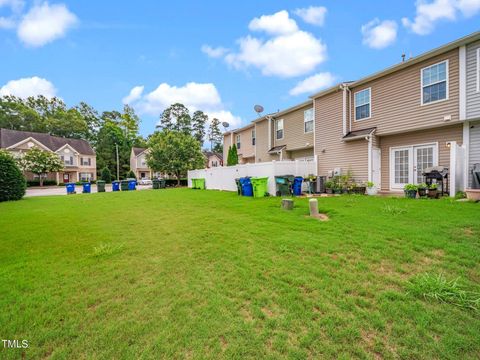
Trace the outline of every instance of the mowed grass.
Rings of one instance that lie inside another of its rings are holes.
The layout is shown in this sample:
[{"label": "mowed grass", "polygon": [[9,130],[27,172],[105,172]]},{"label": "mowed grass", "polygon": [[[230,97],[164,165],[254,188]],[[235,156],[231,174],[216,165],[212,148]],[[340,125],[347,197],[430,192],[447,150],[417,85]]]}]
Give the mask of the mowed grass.
[{"label": "mowed grass", "polygon": [[410,292],[410,281],[426,273],[457,280],[466,290],[478,292],[480,288],[480,204],[440,200],[417,200],[347,196],[319,199],[319,208],[331,218],[325,223],[308,217],[308,199],[296,199],[294,211],[282,211],[279,198],[252,199],[225,192],[174,189],[164,190],[32,198],[0,205],[0,330],[2,339],[28,339],[29,349],[0,349],[0,358],[102,359],[159,358],[211,359],[226,358],[246,359],[383,358],[480,358],[480,312],[419,296]]}]

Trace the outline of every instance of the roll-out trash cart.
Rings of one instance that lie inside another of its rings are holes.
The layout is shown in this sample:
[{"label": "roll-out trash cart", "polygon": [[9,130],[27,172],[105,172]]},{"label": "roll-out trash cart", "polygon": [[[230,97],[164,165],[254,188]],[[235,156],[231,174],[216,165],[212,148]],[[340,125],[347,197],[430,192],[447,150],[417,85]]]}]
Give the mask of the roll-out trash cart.
[{"label": "roll-out trash cart", "polygon": [[160,180],[158,179],[153,179],[152,182],[152,188],[155,189],[160,189]]},{"label": "roll-out trash cart", "polygon": [[112,191],[119,191],[120,189],[120,182],[118,181],[113,181],[112,184]]},{"label": "roll-out trash cart", "polygon": [[67,194],[75,194],[75,183],[67,183],[66,186]]},{"label": "roll-out trash cart", "polygon": [[120,185],[122,191],[128,191],[129,189],[129,181],[127,180],[121,180]]},{"label": "roll-out trash cart", "polygon": [[268,191],[268,177],[258,177],[256,178],[251,178],[250,180],[252,185],[254,198],[255,197],[264,197],[267,195]]},{"label": "roll-out trash cart", "polygon": [[296,196],[301,196],[302,194],[302,184],[303,178],[301,177],[296,177],[294,178],[293,187],[293,194]]},{"label": "roll-out trash cart", "polygon": [[203,189],[207,188],[205,186],[205,179],[203,178],[198,178],[196,182],[197,186],[197,189]]},{"label": "roll-out trash cart", "polygon": [[129,180],[128,181],[128,190],[131,191],[136,190],[136,181],[135,179],[131,179]]},{"label": "roll-out trash cart", "polygon": [[86,182],[84,183],[83,184],[83,191],[81,192],[86,193],[90,193],[91,191],[91,184],[87,182]]},{"label": "roll-out trash cart", "polygon": [[159,188],[161,189],[165,189],[166,187],[166,180],[164,179],[159,179]]},{"label": "roll-out trash cart", "polygon": [[237,195],[242,195],[242,187],[240,183],[240,179],[238,178],[235,179],[235,180],[237,188]]},{"label": "roll-out trash cart", "polygon": [[242,195],[245,196],[253,196],[253,188],[251,182],[250,177],[244,177],[239,179],[242,189]]},{"label": "roll-out trash cart", "polygon": [[101,180],[97,180],[97,191],[100,192],[105,192],[105,181]]},{"label": "roll-out trash cart", "polygon": [[292,188],[294,179],[294,175],[284,175],[282,176],[275,176],[276,192],[276,196],[291,196],[292,194]]}]

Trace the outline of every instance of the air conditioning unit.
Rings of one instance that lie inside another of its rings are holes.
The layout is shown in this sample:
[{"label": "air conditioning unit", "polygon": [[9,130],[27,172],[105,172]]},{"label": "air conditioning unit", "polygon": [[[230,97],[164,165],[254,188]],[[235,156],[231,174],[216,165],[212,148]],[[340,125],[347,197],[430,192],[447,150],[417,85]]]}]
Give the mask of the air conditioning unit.
[{"label": "air conditioning unit", "polygon": [[341,168],[334,168],[333,173],[334,176],[340,176],[341,174]]}]

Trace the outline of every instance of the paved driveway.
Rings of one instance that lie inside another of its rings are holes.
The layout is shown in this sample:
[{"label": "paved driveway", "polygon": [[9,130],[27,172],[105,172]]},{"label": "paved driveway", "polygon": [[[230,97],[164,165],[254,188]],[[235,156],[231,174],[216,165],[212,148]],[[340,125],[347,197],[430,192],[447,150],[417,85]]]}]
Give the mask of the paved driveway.
[{"label": "paved driveway", "polygon": [[[63,195],[67,195],[65,186],[47,186],[42,188],[38,187],[33,187],[27,188],[26,197],[40,196]],[[138,185],[136,190],[147,190],[153,187],[150,185]],[[97,186],[92,183],[91,190],[92,194],[97,192]],[[77,194],[82,193],[82,186],[76,185],[76,190]],[[106,192],[111,192],[112,188],[111,185],[106,184]]]}]

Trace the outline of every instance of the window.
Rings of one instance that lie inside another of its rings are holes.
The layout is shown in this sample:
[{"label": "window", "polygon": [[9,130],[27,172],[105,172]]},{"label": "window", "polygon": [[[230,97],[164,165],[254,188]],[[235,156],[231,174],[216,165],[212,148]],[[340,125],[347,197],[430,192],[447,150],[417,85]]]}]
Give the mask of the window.
[{"label": "window", "polygon": [[421,73],[422,93],[422,104],[426,104],[447,99],[448,87],[448,63],[449,62],[446,61],[430,66],[426,68],[422,69]]},{"label": "window", "polygon": [[252,130],[251,135],[252,133],[252,145],[255,146],[256,142],[256,134],[255,130]]},{"label": "window", "polygon": [[236,143],[237,149],[240,149],[241,145],[241,140],[240,142],[241,138],[240,135],[236,135]]},{"label": "window", "polygon": [[211,166],[214,167],[218,167],[218,162],[216,161],[212,161]]},{"label": "window", "polygon": [[480,92],[480,48],[478,48],[477,51],[477,82],[476,91],[479,92]]},{"label": "window", "polygon": [[80,173],[80,181],[84,182],[89,181],[92,179],[93,175],[92,173]]},{"label": "window", "polygon": [[359,120],[366,119],[370,118],[371,114],[371,89],[369,88],[355,93],[354,97],[355,107],[355,120]]},{"label": "window", "polygon": [[305,133],[309,133],[313,131],[313,108],[304,111],[304,131]]},{"label": "window", "polygon": [[276,119],[275,125],[276,139],[278,140],[283,139],[284,135],[284,123],[283,119],[278,119],[277,121]]},{"label": "window", "polygon": [[66,157],[63,155],[61,156],[61,160],[65,163],[63,164],[69,166],[74,165],[73,158],[72,156]]},{"label": "window", "polygon": [[82,158],[84,157],[80,158],[80,162],[82,166],[91,166],[91,158]]}]

